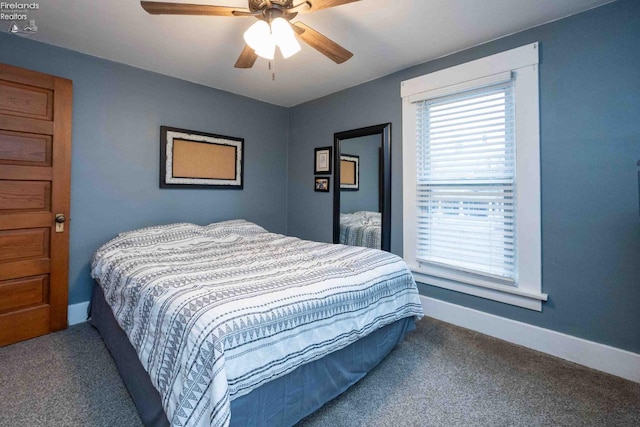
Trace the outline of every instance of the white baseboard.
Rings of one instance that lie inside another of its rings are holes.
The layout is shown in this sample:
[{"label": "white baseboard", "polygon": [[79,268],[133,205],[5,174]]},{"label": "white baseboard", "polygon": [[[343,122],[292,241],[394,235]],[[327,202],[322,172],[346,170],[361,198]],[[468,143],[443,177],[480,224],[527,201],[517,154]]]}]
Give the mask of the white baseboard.
[{"label": "white baseboard", "polygon": [[68,305],[68,324],[69,326],[84,322],[88,320],[88,313],[89,301]]},{"label": "white baseboard", "polygon": [[420,295],[425,314],[430,317],[501,339],[518,345],[542,352],[601,371],[640,383],[640,354],[635,353],[521,322]]}]

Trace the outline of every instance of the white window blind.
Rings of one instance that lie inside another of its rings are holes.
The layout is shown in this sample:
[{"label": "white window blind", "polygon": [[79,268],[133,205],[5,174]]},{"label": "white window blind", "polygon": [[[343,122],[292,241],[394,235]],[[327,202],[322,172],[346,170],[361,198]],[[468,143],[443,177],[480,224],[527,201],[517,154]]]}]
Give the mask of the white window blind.
[{"label": "white window blind", "polygon": [[416,189],[417,226],[416,233],[416,257],[418,262],[448,267],[472,273],[494,276],[507,282],[515,282],[517,278],[515,196],[515,115],[513,81],[509,81],[444,97],[417,102],[416,137],[417,184]]}]

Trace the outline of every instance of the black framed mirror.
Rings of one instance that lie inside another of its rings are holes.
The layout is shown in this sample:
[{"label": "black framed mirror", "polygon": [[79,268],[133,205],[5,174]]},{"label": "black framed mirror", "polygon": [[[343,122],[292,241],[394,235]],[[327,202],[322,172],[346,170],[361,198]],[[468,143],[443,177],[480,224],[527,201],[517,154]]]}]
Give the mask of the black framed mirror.
[{"label": "black framed mirror", "polygon": [[361,246],[375,247],[390,252],[391,217],[391,122],[367,127],[334,133],[334,177],[333,242]]}]

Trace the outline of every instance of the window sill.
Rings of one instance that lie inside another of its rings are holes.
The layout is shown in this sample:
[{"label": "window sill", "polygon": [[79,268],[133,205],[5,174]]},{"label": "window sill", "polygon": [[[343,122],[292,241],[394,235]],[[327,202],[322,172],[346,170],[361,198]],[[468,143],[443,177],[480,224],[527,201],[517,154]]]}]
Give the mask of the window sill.
[{"label": "window sill", "polygon": [[547,301],[548,295],[544,293],[531,292],[509,286],[484,284],[483,285],[466,283],[454,280],[443,278],[423,273],[412,268],[413,277],[416,282],[451,290],[493,300],[512,305],[537,311],[542,311],[542,301]]}]

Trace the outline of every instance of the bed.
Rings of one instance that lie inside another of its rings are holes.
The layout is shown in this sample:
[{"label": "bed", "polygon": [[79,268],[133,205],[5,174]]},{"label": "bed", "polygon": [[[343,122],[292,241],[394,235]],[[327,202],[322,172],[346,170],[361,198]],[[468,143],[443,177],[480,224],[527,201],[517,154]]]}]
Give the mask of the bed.
[{"label": "bed", "polygon": [[423,315],[415,283],[404,262],[395,255],[377,250],[307,241],[269,232],[255,224],[242,220],[233,220],[202,226],[184,223],[153,227],[123,233],[100,247],[92,259],[91,274],[98,284],[94,289],[91,313],[92,322],[101,334],[146,425],[224,426],[228,425],[285,426],[294,424],[345,390],[378,364],[414,326],[414,322]]},{"label": "bed", "polygon": [[350,213],[340,213],[340,232],[339,243],[347,245],[360,246],[381,249],[381,212],[360,211]]}]

